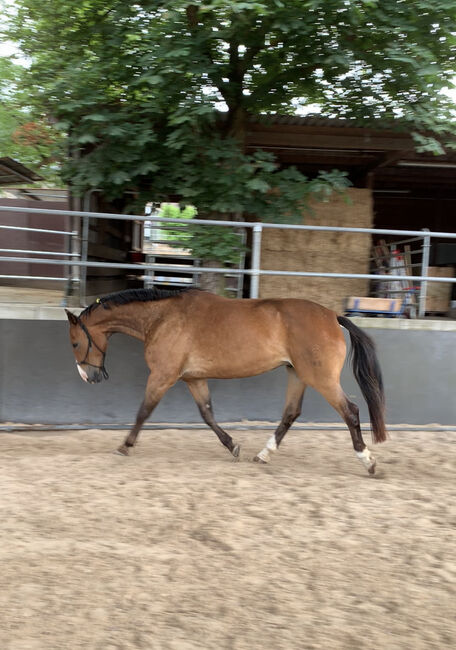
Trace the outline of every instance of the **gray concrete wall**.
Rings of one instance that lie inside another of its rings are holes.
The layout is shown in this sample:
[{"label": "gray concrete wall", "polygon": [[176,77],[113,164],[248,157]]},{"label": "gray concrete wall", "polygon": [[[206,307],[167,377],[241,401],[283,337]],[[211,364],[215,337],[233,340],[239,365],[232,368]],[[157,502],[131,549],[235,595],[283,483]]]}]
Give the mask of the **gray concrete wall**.
[{"label": "gray concrete wall", "polygon": [[[28,320],[2,318],[0,324],[0,422],[62,424],[127,424],[132,422],[142,399],[147,375],[140,342],[122,335],[116,335],[110,340],[106,364],[110,377],[109,381],[93,386],[82,382],[77,372],[68,338],[67,322],[62,320]],[[385,380],[387,399],[388,423],[456,425],[456,326],[448,327],[408,329],[419,325],[410,321],[391,321],[380,328],[374,319],[359,319],[376,341]],[[286,371],[282,368],[256,378],[237,380],[217,380],[210,382],[216,416],[219,421],[264,420],[275,421],[280,418],[285,393]],[[184,383],[179,381],[167,394],[151,418],[150,422],[200,422],[199,413]],[[339,422],[339,417],[319,395],[309,389],[305,398],[301,422]],[[349,368],[344,368],[342,383],[345,391],[360,407],[363,422],[368,420],[367,410],[358,387]]]}]

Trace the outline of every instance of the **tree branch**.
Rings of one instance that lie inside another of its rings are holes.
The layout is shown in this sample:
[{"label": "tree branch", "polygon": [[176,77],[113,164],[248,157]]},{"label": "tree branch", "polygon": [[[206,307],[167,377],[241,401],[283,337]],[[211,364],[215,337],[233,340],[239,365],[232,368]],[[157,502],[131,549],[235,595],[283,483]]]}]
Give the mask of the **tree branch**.
[{"label": "tree branch", "polygon": [[193,31],[197,28],[198,24],[198,19],[199,7],[196,5],[190,5],[186,8],[186,12],[187,20],[190,30]]}]

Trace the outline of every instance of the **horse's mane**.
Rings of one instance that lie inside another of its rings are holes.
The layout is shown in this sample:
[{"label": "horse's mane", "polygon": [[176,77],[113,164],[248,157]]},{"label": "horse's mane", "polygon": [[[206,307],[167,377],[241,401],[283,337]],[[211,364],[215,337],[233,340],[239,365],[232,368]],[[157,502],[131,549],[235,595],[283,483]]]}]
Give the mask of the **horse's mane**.
[{"label": "horse's mane", "polygon": [[99,298],[93,303],[87,307],[81,312],[80,317],[84,317],[90,315],[93,310],[100,306],[107,310],[113,307],[127,304],[133,302],[139,302],[156,301],[168,298],[173,298],[191,290],[195,290],[195,287],[190,286],[171,290],[159,289],[154,287],[149,289],[130,289],[105,295]]}]

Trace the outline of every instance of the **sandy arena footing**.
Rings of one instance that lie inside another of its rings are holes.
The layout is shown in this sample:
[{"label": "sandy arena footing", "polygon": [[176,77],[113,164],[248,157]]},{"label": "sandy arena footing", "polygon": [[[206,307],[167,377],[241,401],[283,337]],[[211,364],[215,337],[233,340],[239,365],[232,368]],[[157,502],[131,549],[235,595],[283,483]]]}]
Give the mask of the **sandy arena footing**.
[{"label": "sandy arena footing", "polygon": [[456,570],[455,555],[456,491],[454,476],[455,432],[394,432],[389,443],[372,448],[378,460],[378,475],[371,479],[353,453],[348,431],[291,431],[270,465],[260,466],[249,461],[264,445],[271,431],[233,431],[233,436],[242,446],[242,462],[234,462],[209,430],[144,431],[133,454],[127,458],[112,454],[126,432],[88,430],[61,433],[0,433],[0,483],[1,505],[0,554],[2,573],[0,596],[0,648],[7,650],[108,649],[183,650],[204,649],[251,650],[354,649],[369,648],[424,650],[450,648],[456,646]]}]

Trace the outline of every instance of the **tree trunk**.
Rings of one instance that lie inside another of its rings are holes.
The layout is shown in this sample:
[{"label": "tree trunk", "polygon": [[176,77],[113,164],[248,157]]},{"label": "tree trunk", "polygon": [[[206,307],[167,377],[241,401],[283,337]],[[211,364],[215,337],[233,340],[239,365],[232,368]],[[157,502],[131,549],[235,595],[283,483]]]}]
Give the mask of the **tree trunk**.
[{"label": "tree trunk", "polygon": [[[239,101],[234,103],[230,106],[226,120],[221,130],[223,137],[229,137],[237,140],[242,153],[245,153],[245,146],[246,124],[247,115],[242,104],[242,94]],[[200,288],[212,293],[223,296],[225,295],[226,281],[225,276],[220,273],[205,273],[200,275]],[[213,213],[205,215],[197,215],[201,218],[242,221],[243,217],[242,213],[231,214],[220,214]],[[219,268],[225,265],[221,262],[214,260],[206,259],[201,261],[201,266]]]},{"label": "tree trunk", "polygon": [[[219,295],[224,295],[225,285],[225,278],[223,274],[207,272],[209,273],[201,273],[199,285],[201,289]],[[201,265],[202,267],[211,268],[218,268],[222,266],[222,264],[215,260],[202,260]]]}]

